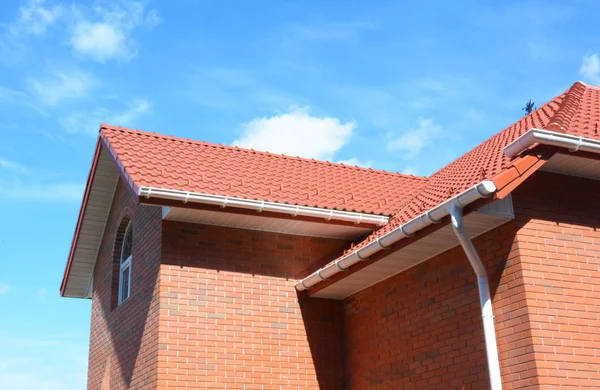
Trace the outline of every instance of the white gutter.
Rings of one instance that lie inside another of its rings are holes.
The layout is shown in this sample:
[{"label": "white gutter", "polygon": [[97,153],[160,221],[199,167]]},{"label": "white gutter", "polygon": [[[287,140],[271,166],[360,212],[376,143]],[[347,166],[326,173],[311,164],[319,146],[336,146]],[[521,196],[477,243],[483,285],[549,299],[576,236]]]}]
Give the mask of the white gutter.
[{"label": "white gutter", "polygon": [[492,301],[489,289],[489,282],[485,267],[482,262],[463,224],[463,208],[455,203],[449,207],[449,211],[451,218],[453,229],[477,277],[484,332],[484,336],[490,381],[490,388],[493,390],[501,390],[502,386],[495,331]]},{"label": "white gutter", "polygon": [[389,217],[381,215],[361,213],[305,206],[294,205],[282,203],[216,195],[207,194],[143,186],[139,188],[138,196],[148,198],[150,197],[180,201],[184,203],[190,202],[213,205],[217,205],[221,207],[234,207],[254,210],[258,212],[264,211],[280,213],[296,216],[304,216],[334,220],[352,222],[356,224],[362,223],[382,226],[388,223]]},{"label": "white gutter", "polygon": [[509,144],[503,149],[506,156],[511,158],[517,155],[526,149],[537,143],[541,144],[567,148],[572,152],[581,151],[596,153],[600,153],[600,141],[598,140],[546,130],[532,128],[515,140]]},{"label": "white gutter", "polygon": [[452,205],[456,205],[463,207],[479,199],[492,195],[496,190],[494,183],[486,180],[479,183],[471,188],[452,198],[396,228],[358,250],[313,273],[296,284],[295,286],[298,291],[306,290],[359,262],[368,259],[369,257],[383,249],[387,249],[393,244],[406,237],[411,236],[418,231],[430,225],[438,222],[449,214],[448,207]]},{"label": "white gutter", "polygon": [[[303,291],[363,260],[398,241],[435,222],[450,214],[453,229],[477,277],[483,325],[490,384],[491,390],[501,390],[502,386],[491,296],[489,289],[489,282],[486,270],[463,224],[463,207],[478,199],[489,196],[497,190],[492,181],[483,181],[472,188],[411,220],[381,237],[375,241],[322,269],[315,272],[295,285],[297,291]],[[572,152],[581,151],[600,153],[600,141],[588,138],[545,130],[532,128],[504,148],[504,152],[507,157],[514,157],[526,149],[537,143],[567,148]]]}]

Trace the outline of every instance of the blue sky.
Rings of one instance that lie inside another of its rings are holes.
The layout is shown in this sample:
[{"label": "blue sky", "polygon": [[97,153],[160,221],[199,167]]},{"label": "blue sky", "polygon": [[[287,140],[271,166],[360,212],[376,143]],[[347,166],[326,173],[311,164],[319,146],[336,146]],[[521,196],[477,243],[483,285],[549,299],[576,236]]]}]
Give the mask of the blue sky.
[{"label": "blue sky", "polygon": [[520,117],[522,108],[529,97],[541,104],[579,80],[600,84],[600,32],[597,28],[600,3],[592,1],[550,2],[423,2],[275,1],[233,2],[184,0],[165,2],[71,2],[49,1],[0,2],[0,204],[4,210],[0,230],[0,387],[10,389],[79,389],[85,387],[90,301],[59,298],[58,291],[100,122],[220,143],[248,146],[275,152],[348,162],[394,171],[428,175]]}]

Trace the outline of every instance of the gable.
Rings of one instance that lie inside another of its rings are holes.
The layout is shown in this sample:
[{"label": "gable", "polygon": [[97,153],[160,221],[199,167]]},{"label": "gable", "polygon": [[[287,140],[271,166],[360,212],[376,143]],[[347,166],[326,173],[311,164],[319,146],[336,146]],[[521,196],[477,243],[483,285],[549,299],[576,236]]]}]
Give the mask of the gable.
[{"label": "gable", "polygon": [[75,230],[70,253],[61,287],[61,295],[65,296],[82,298],[87,297],[90,287],[94,267],[110,210],[119,175],[111,156],[105,149],[100,142],[98,142],[87,183],[77,225]]}]

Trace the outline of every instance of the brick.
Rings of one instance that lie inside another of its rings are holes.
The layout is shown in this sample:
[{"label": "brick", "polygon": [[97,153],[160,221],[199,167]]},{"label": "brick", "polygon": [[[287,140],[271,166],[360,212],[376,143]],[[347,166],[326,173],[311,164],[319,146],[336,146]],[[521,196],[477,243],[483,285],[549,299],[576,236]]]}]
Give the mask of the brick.
[{"label": "brick", "polygon": [[[308,298],[295,294],[295,276],[347,249],[349,242],[161,220],[160,207],[138,206],[119,182],[95,269],[88,381],[88,389],[161,389],[196,388],[229,389],[426,389],[453,388],[484,389],[489,387],[476,278],[460,247],[455,248],[340,301]],[[486,266],[491,281],[500,360],[504,388],[600,387],[600,334],[600,255],[599,204],[600,184],[586,180],[537,172],[513,192],[516,219],[473,240]],[[125,218],[133,219],[134,239],[131,298],[117,308],[115,292],[119,236]]]}]

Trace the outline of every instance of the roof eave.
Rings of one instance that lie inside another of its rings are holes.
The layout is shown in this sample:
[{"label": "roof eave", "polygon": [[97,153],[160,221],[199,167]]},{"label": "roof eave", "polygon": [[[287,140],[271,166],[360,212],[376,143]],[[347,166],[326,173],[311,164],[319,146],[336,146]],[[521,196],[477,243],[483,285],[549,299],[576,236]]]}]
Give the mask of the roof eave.
[{"label": "roof eave", "polygon": [[[343,257],[316,271],[296,284],[296,290],[301,291],[307,290],[338,273],[384,249],[389,248],[391,244],[411,235],[443,218],[447,213],[448,206],[457,202],[461,205],[465,206],[483,197],[493,195],[497,198],[501,198],[507,195],[542,166],[560,148],[565,148],[572,152],[580,151],[600,154],[600,140],[542,129],[532,128],[502,149],[507,157],[515,157],[528,150],[535,145],[546,145],[540,154],[530,153],[521,155],[506,169],[490,180],[482,181],[473,187],[414,218],[361,248]],[[484,184],[489,191],[486,196],[478,196],[477,187]],[[459,197],[467,197],[466,201],[458,201]]]},{"label": "roof eave", "polygon": [[82,223],[91,190],[92,184],[102,147],[101,139],[98,139],[96,145],[93,159],[86,183],[85,191],[83,197],[82,202],[78,216],[78,218],[73,236],[71,245],[60,289],[60,296],[64,296],[66,286],[71,267],[72,265]]},{"label": "roof eave", "polygon": [[496,191],[496,187],[493,181],[486,180],[481,182],[401,225],[359,249],[345,256],[314,272],[310,275],[297,283],[295,287],[299,291],[307,290],[319,283],[347,269],[353,265],[368,258],[381,250],[390,248],[391,245],[407,237],[409,237],[428,226],[440,221],[449,214],[448,207],[456,204],[462,207],[466,206],[482,198],[492,196]]},{"label": "roof eave", "polygon": [[582,136],[578,136],[542,129],[532,128],[506,146],[502,149],[507,157],[515,157],[525,150],[536,144],[540,144],[559,147],[566,148],[573,152],[580,151],[595,153],[600,153],[600,141]]},{"label": "roof eave", "polygon": [[295,216],[303,216],[317,218],[321,218],[327,221],[334,220],[339,221],[352,222],[356,224],[368,224],[378,226],[382,226],[388,223],[389,217],[384,215],[346,211],[325,208],[288,204],[284,203],[227,196],[202,193],[143,186],[138,189],[138,197],[147,199],[152,198],[180,201],[184,204],[188,202],[219,206],[223,208],[230,207],[255,210],[259,213],[263,211]]}]

